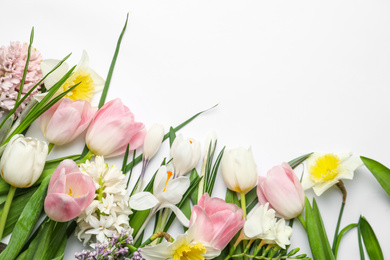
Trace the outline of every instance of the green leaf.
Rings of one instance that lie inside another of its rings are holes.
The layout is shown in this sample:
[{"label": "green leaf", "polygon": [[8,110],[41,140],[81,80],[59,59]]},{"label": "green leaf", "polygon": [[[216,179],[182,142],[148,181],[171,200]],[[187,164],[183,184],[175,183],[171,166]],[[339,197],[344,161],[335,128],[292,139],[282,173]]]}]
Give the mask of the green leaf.
[{"label": "green leaf", "polygon": [[30,199],[26,205],[17,222],[12,233],[9,243],[5,250],[0,254],[0,260],[14,260],[20,252],[32,232],[37,221],[40,215],[42,210],[45,197],[50,179],[48,176],[42,183]]},{"label": "green leaf", "polygon": [[[208,179],[206,183],[205,182],[205,186],[207,189],[207,193],[211,196],[212,194],[216,178],[220,164],[222,158],[224,153],[225,147],[223,147],[216,160],[210,173],[209,175],[208,173]],[[215,155],[214,154],[215,148],[214,150],[211,156]],[[216,143],[215,141],[214,147],[216,147]]]},{"label": "green leaf", "polygon": [[371,159],[361,156],[362,161],[374,176],[382,187],[387,193],[389,196],[390,194],[390,169],[378,162],[372,159]]},{"label": "green leaf", "polygon": [[39,230],[38,235],[34,238],[27,250],[23,252],[17,260],[32,260],[36,259],[45,260],[49,260],[53,258],[63,254],[65,247],[67,239],[66,231],[68,222],[56,222],[50,219],[41,224]]},{"label": "green leaf", "polygon": [[[12,232],[14,227],[18,220],[26,204],[37,189],[37,187],[31,187],[33,188],[29,188],[27,192],[19,196],[15,196],[12,202],[8,215],[3,234],[3,238],[4,237],[8,235]],[[0,215],[2,214],[3,210],[0,210]],[[20,190],[22,189],[17,189]]]},{"label": "green leaf", "polygon": [[[203,111],[199,112],[179,125],[174,128],[173,128],[176,133],[178,131],[193,120],[200,115],[216,107],[218,105],[214,105],[214,106],[210,108]],[[124,174],[128,172],[130,168],[139,163],[142,159],[142,154],[141,154],[126,166]],[[165,134],[163,138],[163,143],[169,136],[169,132]]]},{"label": "green leaf", "polygon": [[[197,186],[192,193],[191,192],[190,198],[193,204],[193,205],[197,205],[198,203],[198,198],[199,186]],[[190,181],[192,181],[198,178],[199,178],[199,176],[195,168],[194,168],[191,173],[190,177]]]},{"label": "green leaf", "polygon": [[361,232],[361,235],[368,255],[370,259],[380,260],[384,258],[379,242],[371,226],[368,222],[365,217],[361,216],[359,220],[358,226]]},{"label": "green leaf", "polygon": [[[183,204],[180,208],[180,209],[189,220],[191,217],[191,205],[190,200],[188,197],[183,203]],[[185,233],[188,229],[188,228],[183,226],[184,231]]]},{"label": "green leaf", "polygon": [[228,189],[226,191],[225,200],[227,203],[231,203],[235,204],[239,207],[241,207],[240,202],[238,198],[237,193]]},{"label": "green leaf", "polygon": [[356,223],[352,223],[354,224],[351,224],[347,226],[341,230],[337,237],[337,240],[335,245],[334,252],[335,258],[337,258],[337,256],[339,245],[343,236],[350,230],[353,228],[358,226],[358,224]]},{"label": "green leaf", "polygon": [[169,139],[170,147],[172,147],[172,145],[176,137],[175,131],[172,126],[171,128],[170,126],[169,135]]},{"label": "green leaf", "polygon": [[26,77],[29,63],[31,54],[31,49],[34,37],[34,28],[33,26],[30,35],[30,41],[29,43],[27,56],[26,63],[24,69],[23,75],[21,80],[17,97],[16,102],[16,103],[19,101],[21,94],[23,90]]},{"label": "green leaf", "polygon": [[317,226],[318,226],[318,230],[321,237],[321,240],[323,244],[324,250],[325,255],[328,260],[334,259],[334,257],[327,235],[318,206],[315,199],[313,197],[313,211]]},{"label": "green leaf", "polygon": [[327,258],[326,248],[322,240],[324,238],[321,236],[320,229],[320,225],[321,224],[317,223],[317,218],[312,207],[311,206],[309,201],[306,196],[305,198],[305,202],[306,220],[306,228],[309,242],[312,254],[314,259],[319,260],[329,260],[334,258]]},{"label": "green leaf", "polygon": [[99,103],[98,107],[100,108],[104,105],[108,91],[110,84],[112,76],[115,66],[116,62],[119,52],[123,36],[125,32],[127,26],[129,14],[127,14],[125,24],[120,35],[118,39],[117,44],[115,51],[109,70],[105,83],[102,93]]},{"label": "green leaf", "polygon": [[314,153],[309,153],[305,155],[303,155],[292,160],[287,163],[294,169],[308,158]]}]

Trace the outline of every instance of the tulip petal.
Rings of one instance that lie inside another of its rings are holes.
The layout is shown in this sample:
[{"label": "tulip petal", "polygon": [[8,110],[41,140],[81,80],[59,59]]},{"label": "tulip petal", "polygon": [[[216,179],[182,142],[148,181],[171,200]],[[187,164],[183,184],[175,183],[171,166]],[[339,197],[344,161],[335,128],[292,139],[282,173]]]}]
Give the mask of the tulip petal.
[{"label": "tulip petal", "polygon": [[139,192],[130,197],[130,202],[129,200],[130,207],[136,210],[144,210],[152,208],[158,205],[160,202],[155,196],[148,192]]},{"label": "tulip petal", "polygon": [[213,238],[213,223],[211,219],[206,213],[203,208],[197,205],[195,205],[192,210],[191,219],[190,218],[191,236],[197,241],[202,241],[207,242],[212,240]]},{"label": "tulip petal", "polygon": [[52,219],[59,222],[65,222],[70,220],[78,216],[82,211],[80,207],[72,197],[66,194],[53,193],[49,193],[46,197],[44,204],[46,214]]},{"label": "tulip petal", "polygon": [[61,175],[64,175],[69,173],[73,173],[80,172],[80,171],[77,165],[74,161],[69,159],[65,159],[59,164],[53,173],[51,178],[50,181],[48,189],[48,193],[50,193],[54,184]]}]

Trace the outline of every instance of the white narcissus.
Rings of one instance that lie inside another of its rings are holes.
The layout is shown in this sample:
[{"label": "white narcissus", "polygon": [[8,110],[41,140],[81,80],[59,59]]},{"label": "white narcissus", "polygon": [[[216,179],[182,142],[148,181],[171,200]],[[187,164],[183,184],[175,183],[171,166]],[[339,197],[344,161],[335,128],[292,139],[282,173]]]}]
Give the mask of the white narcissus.
[{"label": "white narcissus", "polygon": [[[89,58],[87,52],[84,50],[81,58],[78,64],[73,73],[65,82],[60,88],[56,94],[60,94],[70,88],[77,83],[81,82],[76,88],[69,92],[66,96],[73,100],[82,99],[89,101],[91,100],[93,93],[95,93],[102,90],[105,83],[104,79],[101,77],[93,70],[89,66]],[[58,68],[44,80],[44,82],[46,89],[50,89],[54,85],[67,73],[68,69],[68,65],[64,63]],[[48,74],[60,61],[58,60],[49,59],[41,61],[41,71],[44,76]],[[37,101],[41,101],[46,94],[45,93],[33,95]]]},{"label": "white narcissus", "polygon": [[[151,209],[148,219],[159,210],[165,208],[170,208],[175,214],[178,219],[184,226],[188,227],[189,221],[182,211],[175,205],[180,202],[184,193],[186,192],[190,185],[190,181],[188,177],[182,176],[174,179],[172,171],[168,170],[166,166],[161,166],[158,171],[154,180],[153,187],[153,194],[149,192],[140,192],[133,195],[130,199],[129,203],[131,208],[137,210],[142,210]],[[142,229],[146,226],[147,221],[146,221],[142,228],[138,232],[138,234],[142,233]]]},{"label": "white narcissus", "polygon": [[176,137],[172,145],[170,153],[174,167],[174,177],[184,175],[196,167],[200,159],[201,155],[200,143],[193,139],[184,139],[183,135],[179,134]]},{"label": "white narcissus", "polygon": [[302,185],[304,190],[312,188],[317,196],[319,196],[328,189],[339,182],[342,179],[353,179],[354,171],[358,168],[363,165],[362,160],[358,157],[352,156],[352,153],[344,153],[337,155],[330,153],[326,154],[318,153],[313,153],[306,161],[306,170],[305,174],[302,179]]},{"label": "white narcissus", "polygon": [[34,184],[40,176],[43,170],[48,152],[48,145],[44,142],[40,141],[35,138],[25,137],[22,135],[14,135],[8,143],[2,156],[0,164],[2,178],[11,185],[18,188],[27,188]]},{"label": "white narcissus", "polygon": [[257,175],[256,164],[255,164],[251,149],[247,149],[240,147],[224,152],[221,163],[222,176],[226,186],[231,190],[240,193],[245,193],[252,189],[256,185],[257,181]]}]

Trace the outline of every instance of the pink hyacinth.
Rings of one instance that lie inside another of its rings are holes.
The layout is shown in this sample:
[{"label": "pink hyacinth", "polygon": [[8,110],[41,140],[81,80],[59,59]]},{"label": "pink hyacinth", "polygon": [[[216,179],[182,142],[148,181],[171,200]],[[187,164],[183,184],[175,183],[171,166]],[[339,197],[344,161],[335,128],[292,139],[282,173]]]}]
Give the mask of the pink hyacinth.
[{"label": "pink hyacinth", "polygon": [[[5,110],[12,110],[16,102],[20,85],[23,75],[28,53],[28,44],[22,44],[19,42],[11,42],[9,46],[2,46],[0,49],[0,109]],[[32,47],[29,64],[23,89],[22,94],[26,94],[30,90],[42,79],[42,75],[40,65],[42,58],[40,52]],[[16,112],[16,115],[19,116],[22,110],[30,101],[33,95],[37,93],[40,87],[38,86],[24,102],[19,107]]]},{"label": "pink hyacinth", "polygon": [[210,198],[206,192],[201,198],[198,204],[193,207],[190,223],[190,227],[192,234],[193,241],[199,241],[206,242],[215,248],[221,250],[227,245],[234,236],[243,226],[245,222],[243,215],[242,209],[231,203],[227,203],[223,200],[219,198]]},{"label": "pink hyacinth", "polygon": [[93,180],[90,176],[81,173],[77,165],[74,161],[68,159],[61,162],[56,169],[51,177],[46,198],[44,204],[45,212],[49,218],[59,222],[66,222],[78,216],[90,205],[94,198],[95,194],[95,184]]}]

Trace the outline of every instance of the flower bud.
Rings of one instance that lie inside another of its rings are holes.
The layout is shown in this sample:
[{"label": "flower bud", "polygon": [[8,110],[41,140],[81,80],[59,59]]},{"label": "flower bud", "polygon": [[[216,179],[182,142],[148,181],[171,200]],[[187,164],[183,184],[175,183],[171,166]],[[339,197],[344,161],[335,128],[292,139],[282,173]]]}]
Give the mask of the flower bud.
[{"label": "flower bud", "polygon": [[288,163],[283,163],[282,165],[273,167],[267,174],[267,177],[260,176],[257,188],[257,193],[260,204],[264,205],[265,203],[269,203],[270,207],[276,211],[278,217],[281,217],[285,219],[291,219],[300,215],[304,208],[304,192],[301,183]]},{"label": "flower bud", "polygon": [[108,157],[114,157],[125,153],[128,143],[129,145],[129,150],[132,151],[138,148],[143,144],[146,133],[145,127],[143,123],[134,121],[134,116],[128,108],[121,103],[120,99],[115,99],[105,104],[96,114],[91,124],[88,129],[86,136],[86,143],[91,152],[97,155]]},{"label": "flower bud", "polygon": [[95,188],[95,184],[92,178],[85,174],[81,173],[75,162],[71,160],[63,160],[58,166],[51,177],[46,198],[44,203],[45,213],[52,219],[59,222],[66,222],[78,216],[90,205],[94,198],[96,189]]},{"label": "flower bud", "polygon": [[251,149],[246,149],[239,147],[225,152],[221,160],[221,164],[222,176],[226,186],[231,190],[239,193],[246,192],[253,188],[256,184],[257,180],[257,176],[256,165],[254,161]]},{"label": "flower bud", "polygon": [[43,170],[48,152],[48,145],[44,142],[40,141],[35,138],[25,137],[22,135],[14,135],[7,145],[0,161],[1,175],[6,182],[15,187],[22,188],[27,188],[34,184],[40,176]]},{"label": "flower bud", "polygon": [[145,137],[144,143],[143,146],[143,155],[144,159],[149,161],[155,154],[159,149],[161,145],[164,135],[164,127],[160,124],[154,124],[148,131]]},{"label": "flower bud", "polygon": [[71,142],[87,128],[97,110],[97,108],[91,106],[87,101],[79,99],[80,100],[73,101],[69,98],[64,98],[58,102],[41,115],[38,120],[43,134],[48,141],[56,145],[62,145]]},{"label": "flower bud", "polygon": [[186,174],[194,168],[195,168],[198,163],[200,159],[201,153],[200,144],[196,140],[190,139],[184,139],[182,135],[180,134],[176,136],[176,137],[172,145],[170,153],[174,167],[175,171],[175,177]]}]

